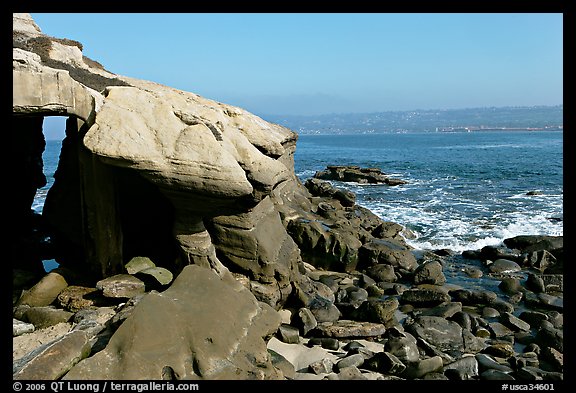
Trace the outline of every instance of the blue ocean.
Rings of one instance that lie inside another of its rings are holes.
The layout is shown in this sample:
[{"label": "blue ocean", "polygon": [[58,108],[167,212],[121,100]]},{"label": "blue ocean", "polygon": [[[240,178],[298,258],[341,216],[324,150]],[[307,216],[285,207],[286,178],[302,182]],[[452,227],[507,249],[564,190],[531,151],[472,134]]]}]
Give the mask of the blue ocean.
[{"label": "blue ocean", "polygon": [[479,131],[475,132],[419,132],[349,135],[300,135],[295,156],[295,173],[304,181],[329,165],[354,165],[379,168],[390,177],[405,180],[407,184],[396,186],[331,182],[336,186],[356,192],[358,204],[370,209],[382,218],[400,224],[413,234],[406,242],[420,250],[450,249],[456,252],[479,249],[488,245],[500,245],[504,239],[519,235],[563,235],[563,131]]},{"label": "blue ocean", "polygon": [[[337,186],[356,192],[358,204],[370,209],[382,218],[402,225],[414,235],[406,240],[413,248],[425,250],[450,249],[456,252],[479,249],[487,245],[498,245],[506,238],[524,234],[563,235],[563,133],[559,131],[483,131],[479,132],[427,132],[348,135],[299,135],[295,157],[295,172],[303,182],[328,165],[354,165],[379,168],[391,177],[406,180],[407,184],[396,186],[333,182]],[[53,183],[62,141],[48,140],[43,157],[47,185],[38,190],[33,209],[41,213],[47,192]]]}]

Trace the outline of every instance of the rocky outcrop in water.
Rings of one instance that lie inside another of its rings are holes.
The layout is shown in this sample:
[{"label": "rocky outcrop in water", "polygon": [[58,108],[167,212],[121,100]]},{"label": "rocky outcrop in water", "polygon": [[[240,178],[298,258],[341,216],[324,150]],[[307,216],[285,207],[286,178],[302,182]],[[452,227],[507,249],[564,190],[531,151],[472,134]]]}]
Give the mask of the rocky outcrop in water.
[{"label": "rocky outcrop in water", "polygon": [[348,165],[349,166],[337,165],[332,165],[327,167],[326,170],[316,172],[314,175],[315,178],[325,180],[331,180],[347,182],[354,182],[362,184],[377,184],[382,183],[393,186],[399,185],[408,183],[405,180],[391,178],[378,168],[362,168],[358,166]]}]

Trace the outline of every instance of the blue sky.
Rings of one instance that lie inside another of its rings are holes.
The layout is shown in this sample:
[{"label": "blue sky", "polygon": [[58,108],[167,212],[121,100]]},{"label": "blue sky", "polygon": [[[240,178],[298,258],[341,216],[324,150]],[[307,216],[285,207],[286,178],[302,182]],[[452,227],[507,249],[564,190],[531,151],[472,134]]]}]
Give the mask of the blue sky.
[{"label": "blue sky", "polygon": [[261,116],[268,114],[313,114],[502,106],[558,105],[563,103],[563,15],[559,13],[235,13],[82,13],[32,13],[33,18],[46,35],[80,41],[84,47],[84,55],[99,62],[110,72],[160,83],[244,108]]}]

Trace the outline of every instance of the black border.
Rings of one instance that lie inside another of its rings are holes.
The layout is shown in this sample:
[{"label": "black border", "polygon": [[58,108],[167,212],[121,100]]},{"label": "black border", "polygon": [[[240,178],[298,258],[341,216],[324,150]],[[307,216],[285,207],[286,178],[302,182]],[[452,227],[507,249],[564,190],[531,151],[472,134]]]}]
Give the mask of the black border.
[{"label": "black border", "polygon": [[[565,130],[564,157],[564,182],[568,185],[564,200],[569,202],[564,206],[565,237],[572,238],[573,214],[571,204],[574,200],[570,174],[576,167],[570,134],[576,133],[572,118],[576,108],[572,102],[574,87],[570,73],[575,69],[570,52],[575,49],[572,8],[576,1],[566,0],[529,1],[525,0],[449,0],[436,1],[426,0],[397,1],[331,2],[235,2],[231,3],[182,1],[140,2],[57,2],[45,1],[15,1],[5,5],[11,12],[6,12],[4,26],[8,29],[11,24],[10,18],[14,12],[105,13],[131,13],[152,12],[156,13],[179,12],[231,12],[235,13],[258,12],[338,13],[379,12],[436,13],[440,12],[461,13],[564,13],[564,48],[568,48],[564,61],[565,76],[564,103],[568,108],[564,121]],[[526,389],[530,388],[527,382],[509,381],[434,381],[427,380],[381,381],[249,381],[190,381],[198,384],[200,392],[225,389],[249,389],[253,391],[275,389],[334,389],[338,390],[371,389],[400,389],[404,391],[421,388],[460,392],[470,389],[483,389],[487,393],[491,391],[503,391],[503,384],[522,385]],[[534,381],[533,384],[552,384],[555,391],[565,391],[572,383],[573,355],[570,333],[565,340],[566,345],[564,364],[564,381]],[[567,287],[565,330],[572,331],[571,311],[573,306],[570,295],[572,275],[572,261],[568,260],[565,266],[565,278]],[[13,388],[12,376],[6,367],[6,378]],[[7,282],[2,288],[11,288],[10,276],[5,274]],[[45,385],[45,391],[50,390],[50,382],[34,381]],[[11,290],[3,295],[7,302],[11,300]],[[6,350],[7,364],[11,364],[12,356]],[[6,160],[4,167],[8,172],[10,161]],[[5,59],[7,69],[9,57],[7,53]],[[565,249],[571,252],[570,241]],[[9,191],[9,185],[5,185],[2,190]],[[5,38],[12,36],[6,31]],[[9,327],[8,320],[4,327]]]}]

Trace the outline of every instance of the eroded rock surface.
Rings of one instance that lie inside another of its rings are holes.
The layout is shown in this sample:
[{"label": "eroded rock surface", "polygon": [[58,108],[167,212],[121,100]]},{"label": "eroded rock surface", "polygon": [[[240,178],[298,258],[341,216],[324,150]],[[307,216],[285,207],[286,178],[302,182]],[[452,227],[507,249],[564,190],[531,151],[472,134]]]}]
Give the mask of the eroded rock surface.
[{"label": "eroded rock surface", "polygon": [[239,283],[231,280],[224,280],[211,270],[192,265],[186,267],[169,288],[162,293],[150,292],[138,303],[131,315],[116,331],[104,350],[78,364],[66,375],[65,379],[162,379],[162,372],[165,367],[171,367],[177,379],[257,379],[278,378],[282,376],[272,366],[266,348],[265,338],[277,330],[280,324],[280,315],[269,306],[256,301],[252,294]]},{"label": "eroded rock surface", "polygon": [[[44,35],[28,14],[13,14],[13,131],[19,165],[15,165],[18,227],[12,247],[14,342],[13,378],[20,379],[465,379],[561,380],[563,376],[563,237],[516,237],[502,245],[462,254],[479,263],[464,267],[471,289],[450,285],[455,255],[444,252],[421,254],[407,245],[410,233],[398,224],[385,221],[356,203],[356,195],[338,186],[338,181],[401,183],[388,178],[378,170],[330,167],[338,177],[330,180],[311,179],[303,185],[293,172],[297,134],[238,108],[152,82],[116,75],[82,54],[82,43]],[[42,173],[42,116],[68,116],[55,183],[49,191],[42,215],[30,213],[34,192],[46,183]],[[47,275],[40,262],[54,258],[61,267]],[[479,279],[502,280],[502,285],[480,290]]]}]

